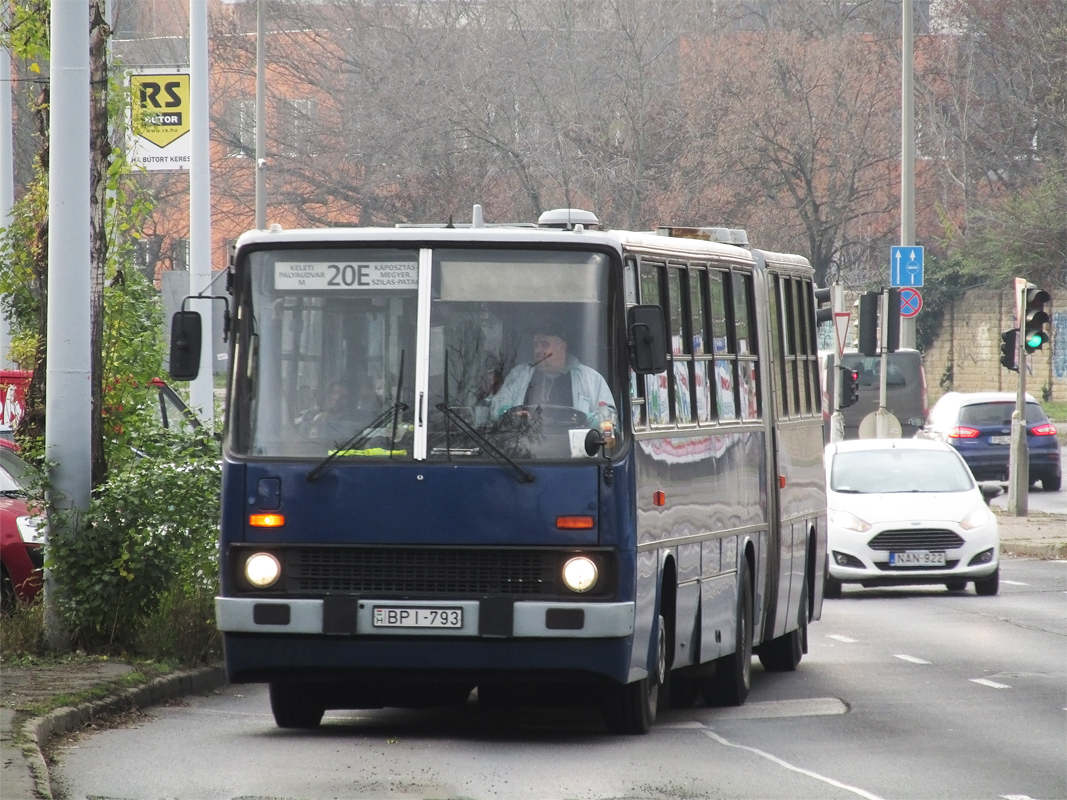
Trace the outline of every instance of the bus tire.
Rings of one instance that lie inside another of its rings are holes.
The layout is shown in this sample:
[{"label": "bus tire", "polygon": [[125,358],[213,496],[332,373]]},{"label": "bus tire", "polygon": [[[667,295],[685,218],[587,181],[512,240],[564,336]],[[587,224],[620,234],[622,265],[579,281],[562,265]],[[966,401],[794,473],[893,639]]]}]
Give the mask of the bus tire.
[{"label": "bus tire", "polygon": [[807,585],[805,581],[802,597],[803,603],[797,628],[783,635],[761,645],[758,649],[758,656],[761,663],[768,672],[791,672],[796,670],[800,663],[804,652],[807,635]]},{"label": "bus tire", "polygon": [[269,692],[271,708],[277,726],[281,728],[313,729],[319,726],[325,711],[325,707],[321,699],[312,687],[305,684],[293,683],[271,682],[269,686]]},{"label": "bus tire", "polygon": [[760,646],[758,650],[758,657],[765,669],[770,672],[791,672],[796,670],[802,658],[804,645],[806,622],[801,627],[774,639]]},{"label": "bus tire", "polygon": [[631,683],[611,687],[608,692],[604,708],[605,719],[609,731],[616,734],[635,735],[643,735],[648,733],[657,716],[659,689],[666,676],[666,636],[663,616],[658,617],[657,633],[656,662],[647,677]]},{"label": "bus tire", "polygon": [[824,582],[824,599],[841,599],[843,586],[842,582],[828,575],[827,575]]},{"label": "bus tire", "polygon": [[751,663],[753,652],[753,594],[750,574],[746,564],[742,568],[739,583],[737,607],[738,611],[735,628],[735,652],[716,660],[716,675],[703,681],[702,686],[705,701],[708,705],[735,706],[743,705],[747,698],[751,684]]}]

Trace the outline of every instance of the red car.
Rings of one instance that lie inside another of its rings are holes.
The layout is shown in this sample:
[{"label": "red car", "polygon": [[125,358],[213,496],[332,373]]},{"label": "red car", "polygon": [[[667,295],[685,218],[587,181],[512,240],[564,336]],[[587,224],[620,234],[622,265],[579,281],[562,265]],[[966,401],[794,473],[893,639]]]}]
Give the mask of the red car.
[{"label": "red car", "polygon": [[0,572],[2,576],[0,600],[4,609],[10,608],[17,600],[32,601],[41,589],[41,572],[43,564],[43,541],[46,528],[43,519],[32,512],[28,504],[25,476],[29,469],[25,462],[9,447],[0,446]]}]

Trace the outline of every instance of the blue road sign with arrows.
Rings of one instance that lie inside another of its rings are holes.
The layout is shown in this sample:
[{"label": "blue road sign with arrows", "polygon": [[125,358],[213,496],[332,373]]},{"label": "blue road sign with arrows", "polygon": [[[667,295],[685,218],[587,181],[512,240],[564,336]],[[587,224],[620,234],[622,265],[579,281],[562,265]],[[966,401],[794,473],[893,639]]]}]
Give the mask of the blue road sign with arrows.
[{"label": "blue road sign with arrows", "polygon": [[924,286],[923,266],[924,262],[924,248],[920,246],[891,246],[890,267],[890,286],[894,288],[911,287],[916,288]]}]

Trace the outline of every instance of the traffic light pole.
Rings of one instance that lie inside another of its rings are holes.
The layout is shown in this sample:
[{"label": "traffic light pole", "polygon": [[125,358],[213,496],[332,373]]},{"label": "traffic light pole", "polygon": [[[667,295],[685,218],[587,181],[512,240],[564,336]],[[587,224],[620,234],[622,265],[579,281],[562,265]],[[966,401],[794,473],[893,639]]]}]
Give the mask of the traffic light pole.
[{"label": "traffic light pole", "polygon": [[833,411],[830,422],[830,442],[836,442],[844,440],[844,421],[841,406],[843,394],[842,366],[844,342],[840,341],[837,336],[836,325],[836,314],[844,311],[844,288],[842,284],[836,283],[831,286],[831,304],[834,315],[834,326],[836,359],[832,373],[833,377],[833,390],[832,405]]},{"label": "traffic light pole", "polygon": [[[1009,464],[1008,511],[1015,516],[1028,516],[1029,463],[1025,418],[1026,376],[1024,320],[1020,318],[1019,325],[1020,334],[1016,336],[1016,351],[1015,355],[1018,379],[1016,406],[1012,416]],[[1016,291],[1020,294],[1016,307],[1020,312],[1021,318],[1026,307],[1026,284],[1024,280],[1020,285],[1016,284]]]},{"label": "traffic light pole", "polygon": [[876,412],[875,423],[876,436],[880,439],[889,438],[889,413],[886,408],[887,392],[887,380],[888,364],[887,360],[888,340],[888,331],[886,322],[888,318],[889,298],[890,292],[885,291],[880,295],[881,309],[880,342],[880,370],[879,393],[879,406]]}]

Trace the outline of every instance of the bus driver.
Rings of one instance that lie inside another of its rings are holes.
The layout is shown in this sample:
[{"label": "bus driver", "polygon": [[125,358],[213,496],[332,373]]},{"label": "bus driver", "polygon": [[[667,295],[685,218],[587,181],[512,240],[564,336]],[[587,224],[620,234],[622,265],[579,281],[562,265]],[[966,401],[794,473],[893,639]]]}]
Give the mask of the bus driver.
[{"label": "bus driver", "polygon": [[493,418],[498,418],[513,407],[562,406],[578,409],[593,422],[601,405],[606,405],[609,412],[614,416],[615,404],[607,383],[595,369],[580,363],[575,356],[568,354],[566,336],[559,327],[543,325],[534,336],[534,358],[533,362],[516,365],[508,375],[498,393],[492,398],[491,409]]}]

